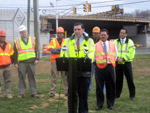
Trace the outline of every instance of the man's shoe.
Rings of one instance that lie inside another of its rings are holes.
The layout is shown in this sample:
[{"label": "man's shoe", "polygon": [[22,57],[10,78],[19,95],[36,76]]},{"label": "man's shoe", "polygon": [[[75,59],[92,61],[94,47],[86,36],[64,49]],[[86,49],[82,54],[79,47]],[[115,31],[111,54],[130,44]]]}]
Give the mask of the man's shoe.
[{"label": "man's shoe", "polygon": [[65,96],[68,96],[68,93],[66,93]]},{"label": "man's shoe", "polygon": [[113,106],[111,106],[106,108],[110,109],[108,110],[114,110]]},{"label": "man's shoe", "polygon": [[39,95],[35,94],[31,95],[31,97],[39,98]]},{"label": "man's shoe", "polygon": [[96,109],[97,111],[102,110],[100,109],[102,108],[97,106]]},{"label": "man's shoe", "polygon": [[115,96],[115,99],[120,98],[120,96]]},{"label": "man's shoe", "polygon": [[49,97],[54,97],[56,95],[54,93],[50,93]]},{"label": "man's shoe", "polygon": [[14,98],[10,95],[7,95],[6,97],[7,99],[11,99]]},{"label": "man's shoe", "polygon": [[24,95],[23,94],[19,94],[18,97],[19,99],[20,97],[20,99],[24,97]]},{"label": "man's shoe", "polygon": [[130,100],[134,100],[134,97],[130,97]]}]

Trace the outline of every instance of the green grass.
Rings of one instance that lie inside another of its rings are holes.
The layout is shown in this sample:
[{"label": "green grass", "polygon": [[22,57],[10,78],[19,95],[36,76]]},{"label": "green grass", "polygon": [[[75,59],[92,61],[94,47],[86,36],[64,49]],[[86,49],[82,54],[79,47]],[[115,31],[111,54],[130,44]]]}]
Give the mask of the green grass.
[{"label": "green grass", "polygon": [[[107,113],[149,113],[150,111],[150,74],[149,76],[150,70],[149,68],[150,64],[150,55],[136,55],[134,60],[132,63],[133,65],[134,81],[136,89],[136,93],[135,100],[133,100],[133,101],[129,99],[129,93],[125,77],[124,80],[123,88],[122,92],[121,97],[115,100],[115,102],[114,106],[115,110],[111,111],[107,109],[106,99],[105,98],[105,102],[101,111],[97,111],[95,110],[96,106],[96,87],[95,78],[93,78],[93,81],[92,90],[88,97],[89,113],[100,113],[98,112]],[[25,97],[26,98],[20,99],[17,98],[18,92],[18,78],[17,76],[12,78],[12,91],[13,99],[6,99],[4,95],[4,87],[2,87],[2,90],[0,94],[0,113],[56,113],[58,105],[59,98],[58,96],[54,98],[49,98],[50,84],[51,76],[47,74],[41,74],[43,73],[35,75],[37,83],[37,87],[38,93],[41,97],[38,99],[33,98],[30,96],[30,92],[28,82],[26,82],[27,86],[27,89]],[[67,113],[67,99],[61,96],[60,101],[58,113]],[[65,94],[64,89],[63,82],[62,85],[61,83],[61,76],[59,76],[57,84],[57,89],[56,93],[59,94],[59,89],[61,94]],[[49,61],[49,58],[42,58],[42,60],[47,61]],[[61,90],[60,90],[60,83],[61,85],[61,86]]]}]

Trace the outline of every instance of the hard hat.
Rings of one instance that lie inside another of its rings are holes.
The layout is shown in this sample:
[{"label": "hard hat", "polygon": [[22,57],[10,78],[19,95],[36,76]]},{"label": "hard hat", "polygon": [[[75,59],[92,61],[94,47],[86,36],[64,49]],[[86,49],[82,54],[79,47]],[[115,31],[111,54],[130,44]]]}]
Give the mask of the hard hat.
[{"label": "hard hat", "polygon": [[64,33],[64,29],[62,27],[58,27],[56,31],[56,33]]},{"label": "hard hat", "polygon": [[4,30],[0,30],[0,36],[6,36],[6,32]]},{"label": "hard hat", "polygon": [[92,32],[97,33],[101,32],[100,31],[100,28],[96,26],[96,27],[93,28]]},{"label": "hard hat", "polygon": [[19,28],[20,33],[22,31],[27,30],[27,28],[23,25],[22,24]]}]

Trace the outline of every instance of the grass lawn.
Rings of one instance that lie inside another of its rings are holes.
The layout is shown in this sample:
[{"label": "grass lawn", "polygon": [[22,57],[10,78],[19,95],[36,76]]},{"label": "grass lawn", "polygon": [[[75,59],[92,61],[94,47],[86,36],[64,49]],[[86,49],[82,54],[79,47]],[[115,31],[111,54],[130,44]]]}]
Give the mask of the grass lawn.
[{"label": "grass lawn", "polygon": [[[18,94],[18,76],[13,77],[12,80],[12,91],[13,99],[6,99],[4,93],[4,87],[3,85],[2,90],[0,93],[0,113],[63,113],[67,113],[67,98],[64,94],[64,88],[63,84],[61,80],[61,76],[60,75],[57,84],[57,93],[55,97],[51,98],[49,97],[50,85],[51,76],[48,74],[40,73],[42,74],[36,74],[35,77],[36,77],[38,94],[41,95],[39,99],[32,98],[30,95],[29,85],[28,84],[28,80],[26,80],[27,85],[27,89],[25,97],[26,98],[20,99],[17,98]],[[97,111],[95,110],[96,106],[96,89],[95,91],[96,86],[95,82],[95,78],[93,78],[92,90],[88,97],[89,113],[100,113],[98,112],[107,113],[149,113],[150,111],[150,59],[150,55],[136,55],[134,60],[132,63],[134,77],[134,81],[136,89],[136,93],[135,100],[130,100],[129,97],[129,93],[126,81],[126,79],[124,79],[123,89],[122,92],[121,97],[115,100],[115,102],[114,106],[115,110],[111,111],[107,109],[106,99],[103,107],[101,111]],[[43,61],[48,62],[50,60],[46,58],[42,58]],[[57,112],[58,104],[59,102],[59,107],[58,112]],[[59,90],[60,92],[60,101],[59,98]]]}]

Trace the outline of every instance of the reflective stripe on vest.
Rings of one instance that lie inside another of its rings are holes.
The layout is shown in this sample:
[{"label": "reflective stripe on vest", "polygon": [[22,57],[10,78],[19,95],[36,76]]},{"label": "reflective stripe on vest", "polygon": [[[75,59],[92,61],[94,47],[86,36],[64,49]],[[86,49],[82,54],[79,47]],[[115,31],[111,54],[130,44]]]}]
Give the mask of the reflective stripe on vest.
[{"label": "reflective stripe on vest", "polygon": [[0,66],[5,65],[7,65],[11,63],[11,59],[10,56],[13,55],[14,52],[10,44],[8,43],[7,43],[4,50],[3,51],[1,47],[0,50]]},{"label": "reflective stripe on vest", "polygon": [[57,48],[56,47],[56,41],[55,40],[57,39],[54,39],[53,42],[54,46],[53,49]]},{"label": "reflective stripe on vest", "polygon": [[96,45],[96,63],[99,69],[100,68],[105,68],[107,65],[107,60],[106,60],[107,58],[114,67],[117,65],[115,64],[116,58],[116,53],[115,44],[111,42],[108,41],[109,47],[109,52],[108,50],[107,55],[105,54],[103,46],[101,42],[100,40]]},{"label": "reflective stripe on vest", "polygon": [[[63,44],[65,40],[66,39],[62,38],[61,43],[62,44],[59,43],[58,38],[54,39],[53,39],[51,43],[49,44],[53,46],[53,49],[62,48]],[[60,55],[60,54],[51,53],[51,62],[56,62],[56,58],[61,56]],[[52,48],[51,47],[51,49],[52,49]]]},{"label": "reflective stripe on vest", "polygon": [[[33,37],[31,37],[32,48],[24,49],[21,48],[21,45],[19,39],[22,40],[19,38],[16,40],[18,48],[18,54],[21,54],[29,52],[35,52],[35,47],[34,49],[35,41]],[[30,37],[28,40],[29,43],[30,39]],[[28,44],[27,43],[27,45],[28,45]]]},{"label": "reflective stripe on vest", "polygon": [[[69,48],[69,42],[70,38],[68,38],[67,41],[66,46],[67,44],[67,50],[66,50],[68,57],[70,57]],[[88,49],[90,49],[90,47],[92,40],[93,39],[89,38],[89,45]],[[76,47],[76,43],[74,43],[74,46],[75,54],[77,54]],[[83,50],[85,49],[80,49]],[[90,52],[89,51],[89,53],[90,53]]]},{"label": "reflective stripe on vest", "polygon": [[21,38],[16,39],[15,41],[17,50],[18,50],[18,61],[27,60],[31,58],[35,58],[36,57],[35,52],[35,41],[34,37],[29,37],[28,39],[28,43],[29,44],[25,45]]},{"label": "reflective stripe on vest", "polygon": [[127,48],[128,48],[128,44],[127,42],[125,51],[119,51],[119,42],[117,42],[117,46],[118,52],[121,52],[128,53]]}]

